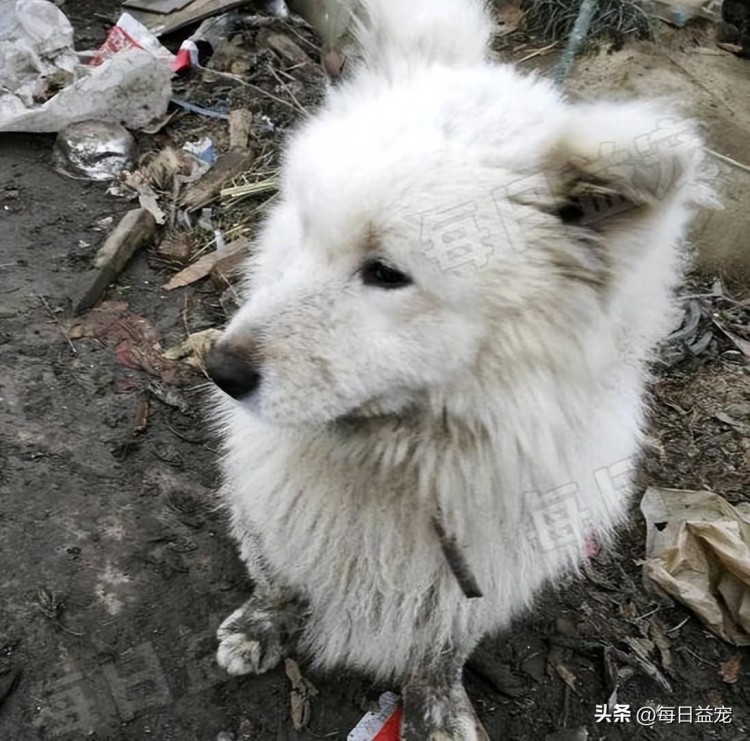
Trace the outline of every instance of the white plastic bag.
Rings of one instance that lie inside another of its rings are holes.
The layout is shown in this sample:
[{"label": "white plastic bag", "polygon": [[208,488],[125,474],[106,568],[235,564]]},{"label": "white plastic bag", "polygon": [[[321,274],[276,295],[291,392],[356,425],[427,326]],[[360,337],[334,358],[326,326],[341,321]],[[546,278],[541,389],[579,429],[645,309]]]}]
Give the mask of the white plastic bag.
[{"label": "white plastic bag", "polygon": [[122,51],[100,66],[85,70],[85,74],[42,105],[26,109],[19,101],[0,96],[0,131],[57,132],[71,123],[95,119],[120,123],[130,129],[140,129],[165,113],[171,96],[171,73],[147,51],[133,48]]},{"label": "white plastic bag", "polygon": [[0,0],[0,132],[57,132],[72,123],[95,119],[119,123],[131,129],[139,129],[165,113],[171,96],[170,58],[136,46],[128,47],[109,56],[97,66],[81,65],[73,49],[73,29],[64,14],[48,0]]},{"label": "white plastic bag", "polygon": [[53,4],[44,0],[0,0],[0,91],[13,93],[27,107],[44,98],[49,77],[57,73],[72,75],[79,62],[73,48],[73,28],[63,13]]}]

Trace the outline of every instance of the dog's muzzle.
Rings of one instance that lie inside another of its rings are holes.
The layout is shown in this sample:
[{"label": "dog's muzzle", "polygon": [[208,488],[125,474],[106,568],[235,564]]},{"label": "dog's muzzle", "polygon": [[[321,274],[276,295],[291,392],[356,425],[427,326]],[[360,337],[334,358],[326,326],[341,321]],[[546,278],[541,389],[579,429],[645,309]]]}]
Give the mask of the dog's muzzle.
[{"label": "dog's muzzle", "polygon": [[261,376],[252,358],[229,345],[217,341],[208,354],[206,360],[206,371],[210,379],[225,393],[237,400],[244,398],[254,393],[260,384]]}]

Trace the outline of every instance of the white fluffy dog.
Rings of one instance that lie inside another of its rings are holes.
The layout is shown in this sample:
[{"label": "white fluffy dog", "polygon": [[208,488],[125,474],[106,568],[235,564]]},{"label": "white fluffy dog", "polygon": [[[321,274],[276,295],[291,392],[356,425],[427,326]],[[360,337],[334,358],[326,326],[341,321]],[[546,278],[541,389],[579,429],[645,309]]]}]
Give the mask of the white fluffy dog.
[{"label": "white fluffy dog", "polygon": [[694,208],[701,147],[693,126],[648,102],[569,105],[549,83],[486,60],[492,26],[479,0],[368,0],[360,19],[358,38],[362,59],[316,115],[293,136],[286,153],[280,198],[266,224],[247,272],[243,304],[209,357],[208,370],[217,385],[226,455],[224,493],[243,558],[256,585],[251,599],[220,626],[218,661],[232,674],[264,671],[277,664],[292,641],[324,670],[343,665],[401,683],[404,701],[403,737],[409,740],[486,738],[461,685],[461,666],[482,637],[507,625],[544,584],[581,561],[588,538],[605,539],[625,512],[630,485],[629,463],[638,450],[648,354],[674,320],[670,296],[679,274],[678,247]]}]

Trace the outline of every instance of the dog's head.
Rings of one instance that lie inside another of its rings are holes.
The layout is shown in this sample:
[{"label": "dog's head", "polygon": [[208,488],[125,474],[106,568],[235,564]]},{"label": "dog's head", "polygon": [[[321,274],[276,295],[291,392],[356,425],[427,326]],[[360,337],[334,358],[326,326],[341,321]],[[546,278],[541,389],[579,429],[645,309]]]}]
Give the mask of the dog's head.
[{"label": "dog's head", "polygon": [[301,129],[287,151],[280,197],[261,234],[244,289],[246,299],[209,359],[209,373],[220,387],[253,412],[279,424],[322,423],[347,416],[385,414],[436,405],[474,389],[481,392],[512,373],[579,351],[578,339],[597,323],[640,261],[663,251],[654,264],[668,272],[669,253],[684,227],[700,142],[691,126],[646,103],[603,103],[577,107],[564,104],[548,85],[503,68],[454,69],[446,66],[414,72],[399,84],[365,72],[334,95],[325,110]]},{"label": "dog's head", "polygon": [[213,357],[213,372],[222,387],[269,419],[292,423],[325,421],[348,415],[382,414],[423,406],[496,375],[508,374],[565,351],[565,336],[580,337],[605,313],[610,298],[647,254],[670,249],[683,226],[685,197],[693,173],[697,141],[690,127],[640,103],[564,109],[555,101],[548,111],[534,112],[520,89],[514,113],[496,121],[502,137],[488,125],[450,108],[414,114],[386,99],[378,101],[380,111],[330,111],[300,134],[288,153],[282,199],[265,227],[246,287],[247,299]]}]

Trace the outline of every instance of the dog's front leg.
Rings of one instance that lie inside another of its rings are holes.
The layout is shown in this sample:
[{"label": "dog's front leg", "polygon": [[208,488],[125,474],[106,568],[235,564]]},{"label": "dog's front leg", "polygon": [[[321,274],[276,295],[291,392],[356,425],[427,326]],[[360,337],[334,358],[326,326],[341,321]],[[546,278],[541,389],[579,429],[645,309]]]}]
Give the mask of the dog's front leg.
[{"label": "dog's front leg", "polygon": [[452,656],[447,657],[439,666],[410,675],[402,689],[404,710],[401,733],[403,741],[489,741],[489,737],[476,714],[463,685],[462,678],[463,659]]},{"label": "dog's front leg", "polygon": [[298,602],[279,590],[258,585],[251,598],[241,607],[224,620],[216,632],[218,640],[217,663],[231,675],[259,674],[274,668],[286,654],[290,643],[299,629],[302,617],[302,608]]}]

